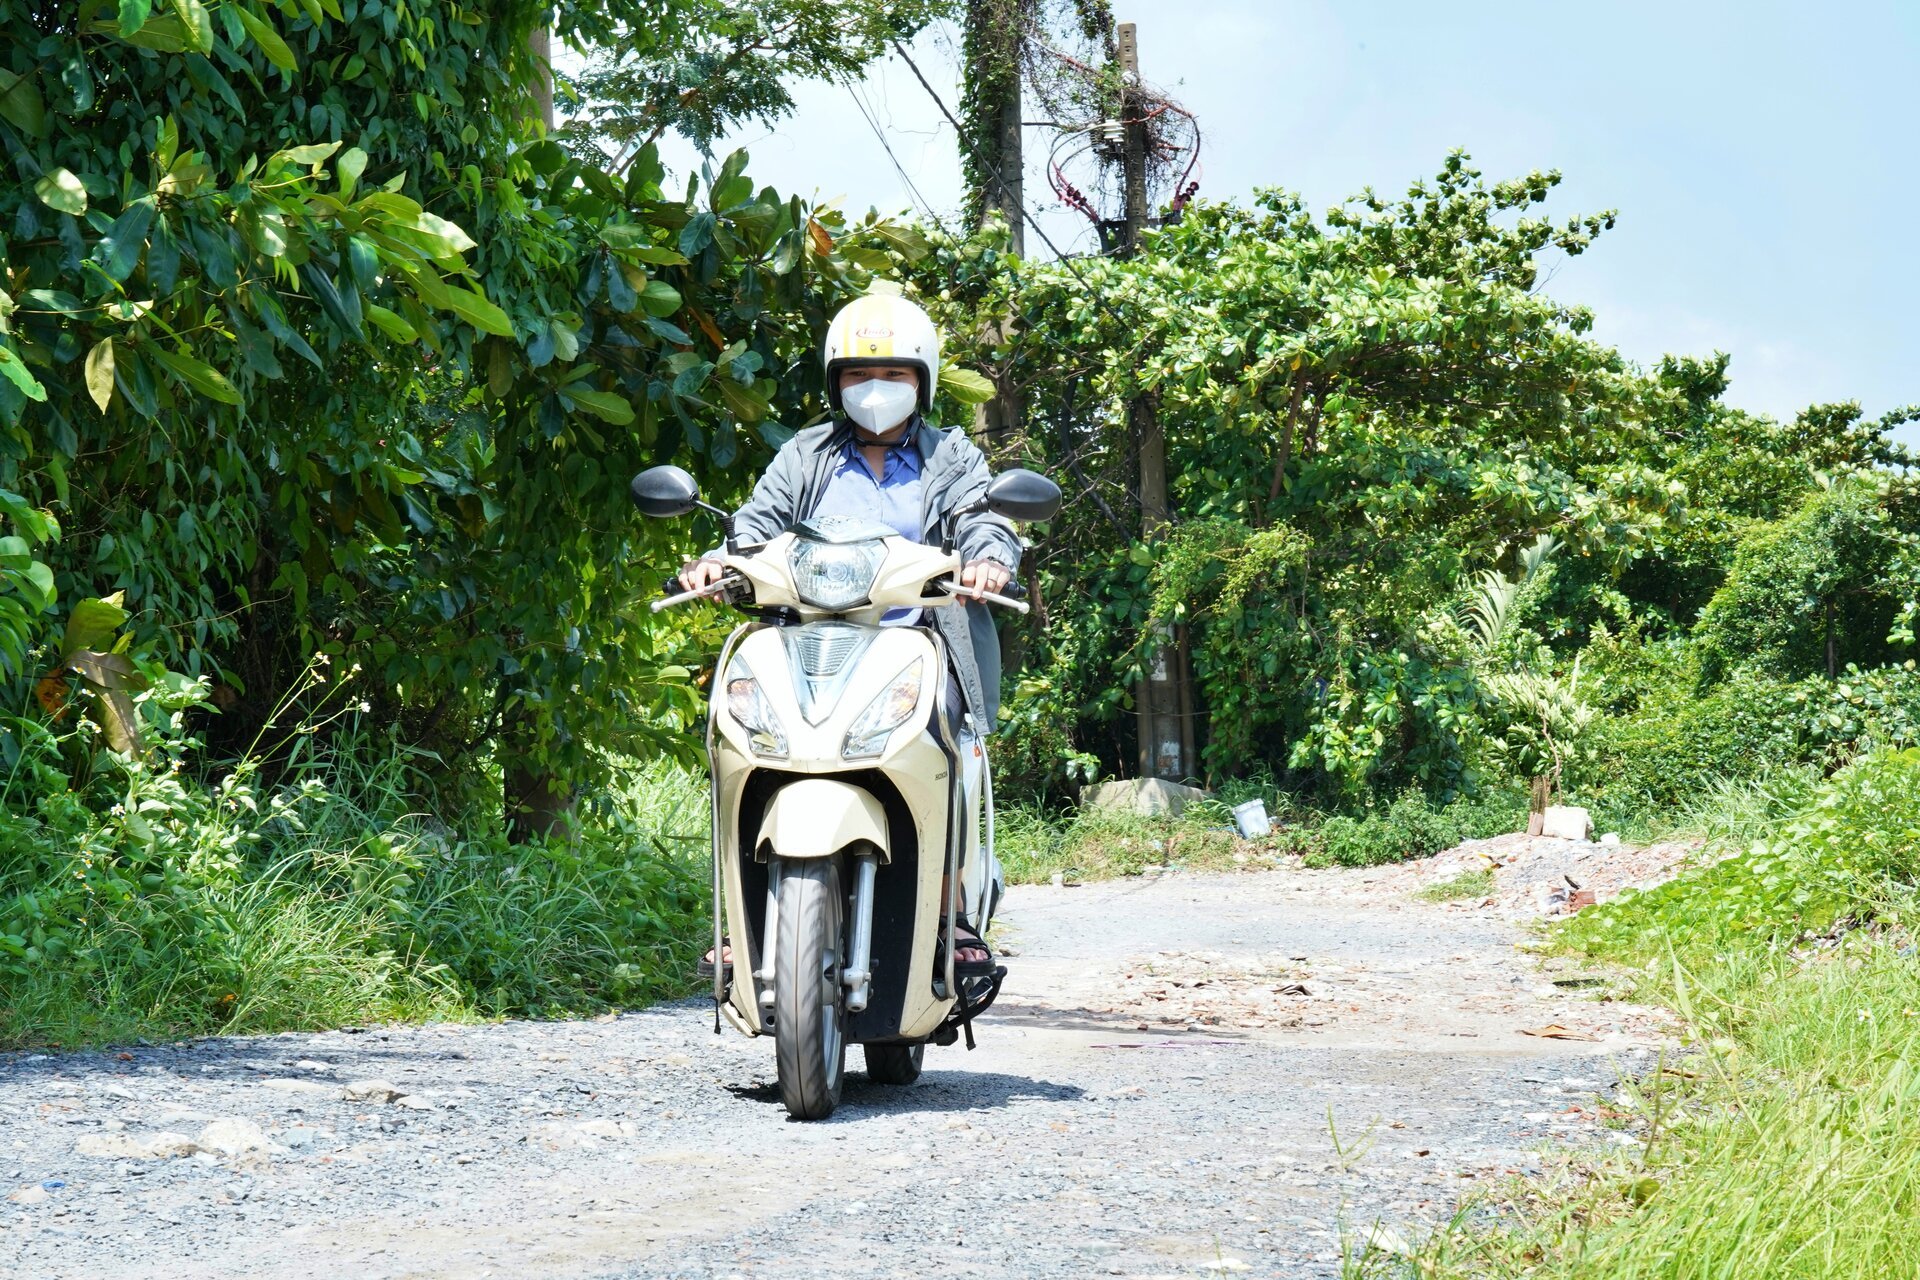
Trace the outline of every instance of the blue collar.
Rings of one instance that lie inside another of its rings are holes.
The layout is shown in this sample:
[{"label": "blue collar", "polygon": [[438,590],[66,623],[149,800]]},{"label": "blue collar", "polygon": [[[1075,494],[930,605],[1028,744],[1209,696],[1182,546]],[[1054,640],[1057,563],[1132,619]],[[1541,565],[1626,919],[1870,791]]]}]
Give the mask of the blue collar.
[{"label": "blue collar", "polygon": [[[910,431],[899,440],[888,445],[882,468],[882,483],[901,477],[903,469],[908,477],[918,476],[923,471],[923,461],[915,438],[915,433]],[[862,452],[863,446],[857,437],[850,432],[841,448],[842,463],[866,467],[866,460]]]}]

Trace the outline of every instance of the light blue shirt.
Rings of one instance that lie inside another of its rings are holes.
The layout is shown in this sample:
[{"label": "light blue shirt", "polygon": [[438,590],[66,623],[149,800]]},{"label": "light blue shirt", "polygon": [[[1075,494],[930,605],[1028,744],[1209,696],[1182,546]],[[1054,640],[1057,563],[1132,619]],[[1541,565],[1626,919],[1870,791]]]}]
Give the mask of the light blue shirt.
[{"label": "light blue shirt", "polygon": [[[900,443],[888,448],[880,477],[876,480],[856,441],[850,437],[843,446],[841,460],[830,477],[813,516],[834,515],[878,521],[914,543],[922,542],[923,461],[910,431]],[[881,619],[882,625],[903,625],[917,620],[921,610],[908,608],[890,609]]]}]

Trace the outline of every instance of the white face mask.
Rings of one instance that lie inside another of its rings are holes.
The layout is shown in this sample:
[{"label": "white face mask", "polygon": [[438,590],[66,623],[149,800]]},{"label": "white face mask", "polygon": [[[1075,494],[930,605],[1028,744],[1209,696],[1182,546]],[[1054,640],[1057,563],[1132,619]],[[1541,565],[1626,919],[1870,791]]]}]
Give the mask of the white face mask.
[{"label": "white face mask", "polygon": [[885,435],[910,417],[917,405],[918,391],[914,383],[870,378],[842,391],[842,403],[849,417],[875,435]]}]

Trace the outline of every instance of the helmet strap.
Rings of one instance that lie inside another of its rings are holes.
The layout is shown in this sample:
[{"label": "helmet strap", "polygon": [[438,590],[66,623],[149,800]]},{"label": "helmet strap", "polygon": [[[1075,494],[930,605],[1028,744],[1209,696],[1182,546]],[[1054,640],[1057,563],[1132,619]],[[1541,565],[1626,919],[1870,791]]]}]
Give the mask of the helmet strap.
[{"label": "helmet strap", "polygon": [[856,424],[850,424],[855,442],[862,447],[895,447],[905,443],[909,436],[909,430],[918,422],[918,414],[910,417],[887,435],[877,436],[868,433]]}]

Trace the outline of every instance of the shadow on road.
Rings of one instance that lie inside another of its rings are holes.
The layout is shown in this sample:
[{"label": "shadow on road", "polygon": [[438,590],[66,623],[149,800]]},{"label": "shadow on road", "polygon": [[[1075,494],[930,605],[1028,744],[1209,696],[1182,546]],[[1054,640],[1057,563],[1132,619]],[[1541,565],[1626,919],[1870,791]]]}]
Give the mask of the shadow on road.
[{"label": "shadow on road", "polygon": [[[877,1114],[942,1113],[1006,1107],[1025,1102],[1079,1101],[1086,1095],[1082,1087],[1007,1073],[928,1069],[913,1086],[878,1085],[850,1065],[844,1084],[841,1107],[825,1122],[854,1121]],[[778,1085],[758,1080],[750,1084],[731,1084],[724,1086],[736,1099],[780,1106]]]}]

